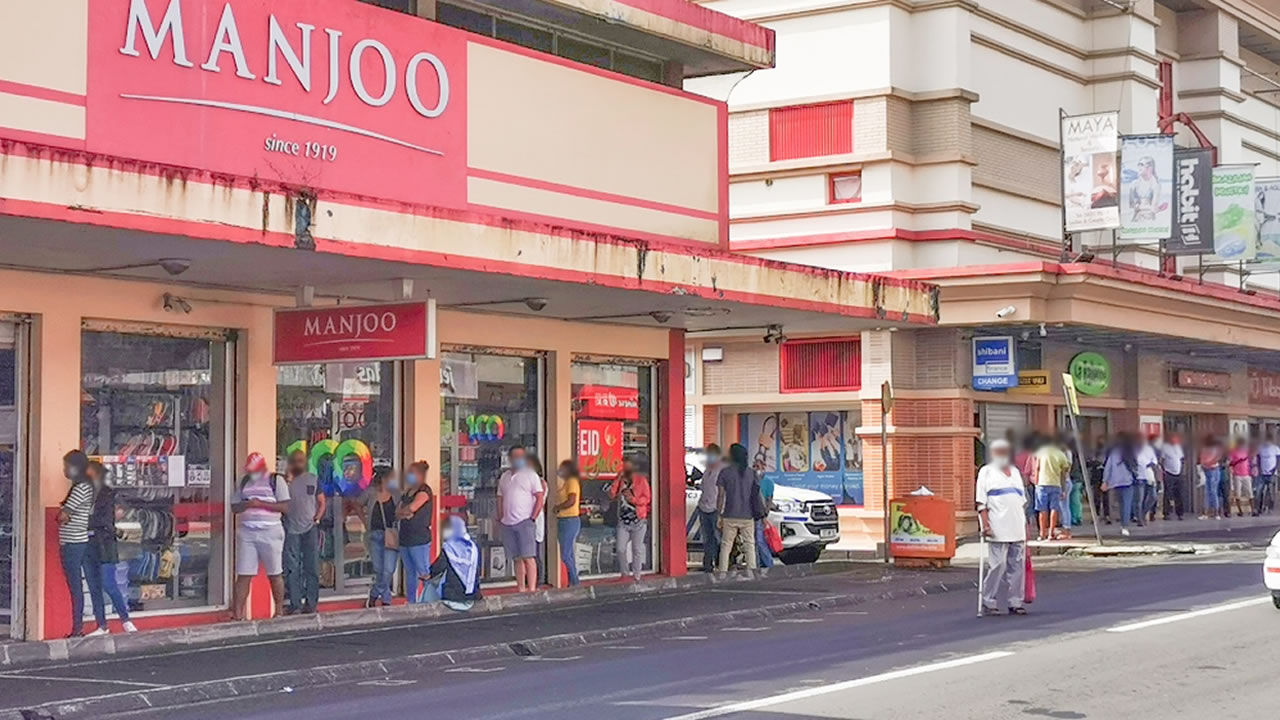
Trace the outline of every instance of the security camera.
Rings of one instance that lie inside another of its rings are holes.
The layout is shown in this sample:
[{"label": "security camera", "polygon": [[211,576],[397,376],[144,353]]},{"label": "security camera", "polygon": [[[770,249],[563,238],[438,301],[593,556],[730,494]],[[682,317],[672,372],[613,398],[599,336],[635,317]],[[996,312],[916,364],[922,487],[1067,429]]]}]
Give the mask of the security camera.
[{"label": "security camera", "polygon": [[532,311],[537,312],[541,311],[548,305],[548,300],[545,298],[526,298],[523,303]]},{"label": "security camera", "polygon": [[167,258],[158,260],[156,264],[160,266],[166,273],[172,276],[180,275],[189,269],[191,265],[191,261],[187,259],[177,258]]},{"label": "security camera", "polygon": [[1048,333],[1047,331],[1046,324],[1042,322],[1039,325],[1039,334],[1041,338],[1047,337]]},{"label": "security camera", "polygon": [[1010,305],[1000,309],[995,312],[995,316],[1002,319],[1014,315],[1018,309],[1014,306]]},{"label": "security camera", "polygon": [[192,311],[192,307],[189,302],[182,298],[166,292],[163,296],[163,309],[167,312],[180,312],[184,314],[190,314]]}]

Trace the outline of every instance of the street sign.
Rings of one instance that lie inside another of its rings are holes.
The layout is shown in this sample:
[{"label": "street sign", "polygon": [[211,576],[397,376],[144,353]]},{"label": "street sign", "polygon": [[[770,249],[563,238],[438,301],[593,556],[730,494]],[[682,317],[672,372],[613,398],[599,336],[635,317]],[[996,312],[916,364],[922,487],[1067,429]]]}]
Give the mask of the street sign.
[{"label": "street sign", "polygon": [[1079,405],[1078,396],[1073,377],[1070,373],[1063,373],[1063,385],[1065,398],[1071,413],[1077,416],[1079,415]]},{"label": "street sign", "polygon": [[894,398],[891,383],[888,381],[884,381],[881,386],[881,396],[882,412],[887,413],[891,412],[894,404]]}]

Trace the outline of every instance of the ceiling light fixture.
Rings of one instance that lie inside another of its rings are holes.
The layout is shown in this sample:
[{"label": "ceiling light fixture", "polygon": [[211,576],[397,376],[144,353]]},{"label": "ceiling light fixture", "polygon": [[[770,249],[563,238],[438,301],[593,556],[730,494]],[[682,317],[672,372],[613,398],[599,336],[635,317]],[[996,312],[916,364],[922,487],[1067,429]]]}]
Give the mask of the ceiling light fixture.
[{"label": "ceiling light fixture", "polygon": [[188,270],[192,264],[191,260],[183,258],[163,258],[150,261],[98,268],[80,269],[75,271],[90,273],[113,272],[154,267],[161,267],[169,276],[179,276]]}]

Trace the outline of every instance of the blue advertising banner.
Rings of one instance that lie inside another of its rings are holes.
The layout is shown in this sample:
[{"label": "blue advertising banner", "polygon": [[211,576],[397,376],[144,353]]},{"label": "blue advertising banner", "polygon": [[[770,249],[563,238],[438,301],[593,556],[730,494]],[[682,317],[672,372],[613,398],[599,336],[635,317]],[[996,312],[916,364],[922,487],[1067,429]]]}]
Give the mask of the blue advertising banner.
[{"label": "blue advertising banner", "polygon": [[972,384],[975,390],[1002,390],[1014,387],[1018,385],[1014,339],[1010,336],[974,337],[972,342],[973,356]]},{"label": "blue advertising banner", "polygon": [[817,491],[831,496],[838,504],[860,506],[864,504],[861,443],[856,433],[857,422],[851,422],[846,411],[814,411],[740,415],[740,434],[751,458],[753,468],[763,476],[781,485]]}]

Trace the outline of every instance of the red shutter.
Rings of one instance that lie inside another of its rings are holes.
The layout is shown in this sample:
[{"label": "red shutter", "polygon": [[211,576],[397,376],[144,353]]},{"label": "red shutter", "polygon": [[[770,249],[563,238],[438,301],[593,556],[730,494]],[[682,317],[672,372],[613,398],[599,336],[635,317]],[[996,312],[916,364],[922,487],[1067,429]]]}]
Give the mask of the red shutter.
[{"label": "red shutter", "polygon": [[793,392],[855,391],[861,388],[860,361],[860,340],[848,338],[834,339],[815,339],[787,340],[780,349],[780,392]]},{"label": "red shutter", "polygon": [[853,152],[853,101],[843,101],[823,104],[776,108],[770,110],[770,157],[771,161],[849,153]]}]

